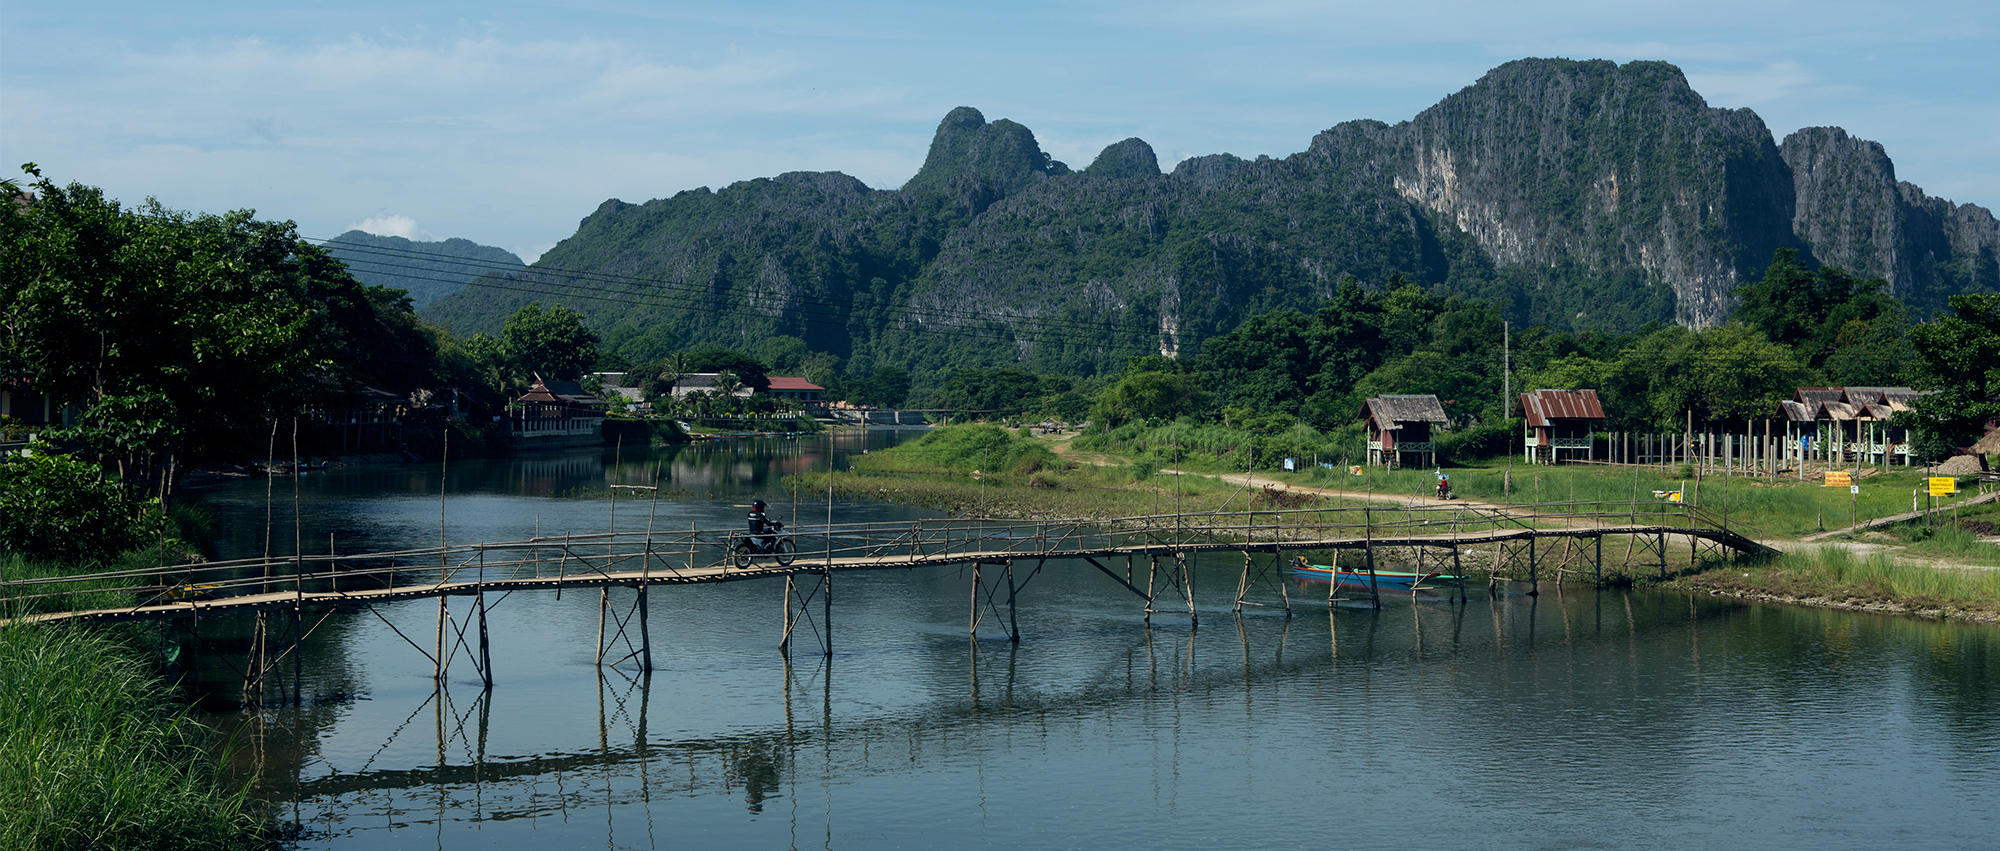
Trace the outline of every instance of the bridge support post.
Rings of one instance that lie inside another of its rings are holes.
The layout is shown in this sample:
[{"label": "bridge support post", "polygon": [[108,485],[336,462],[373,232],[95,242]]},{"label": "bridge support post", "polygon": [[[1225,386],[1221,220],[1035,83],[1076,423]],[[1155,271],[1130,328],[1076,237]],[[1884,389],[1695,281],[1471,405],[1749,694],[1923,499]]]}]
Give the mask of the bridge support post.
[{"label": "bridge support post", "polygon": [[[786,575],[783,630],[779,646],[780,652],[789,658],[790,644],[799,624],[803,621],[813,625],[822,638],[824,655],[830,658],[832,644],[830,619],[831,577],[831,568],[825,568],[815,574],[819,580],[814,587],[806,590],[798,579],[799,574]],[[811,621],[810,605],[816,595],[822,600],[822,620],[829,621],[823,625]]]},{"label": "bridge support post", "polygon": [[601,586],[600,591],[600,609],[596,643],[595,664],[601,667],[605,652],[604,636],[608,609],[608,586]]},{"label": "bridge support post", "polygon": [[264,684],[264,675],[267,664],[266,657],[266,646],[268,619],[268,613],[260,608],[256,615],[246,668],[246,677],[243,689],[243,702],[246,706],[260,707]]},{"label": "bridge support post", "polygon": [[[1007,624],[1009,640],[1018,644],[1019,636],[1016,600],[1019,588],[1012,570],[1012,560],[994,562],[974,562],[972,566],[972,582],[969,618],[969,635],[976,640],[978,627],[982,623],[984,614],[990,611],[997,615],[996,597],[1002,579],[1007,583]],[[1005,576],[997,576],[988,581],[981,570],[982,565],[1002,566]]]},{"label": "bridge support post", "polygon": [[1008,599],[1009,631],[1010,642],[1018,644],[1020,640],[1020,634],[1018,628],[1016,600],[1018,589],[1012,569],[1012,562],[1008,561],[1006,567],[1009,594]]},{"label": "bridge support post", "polygon": [[1604,587],[1604,582],[1602,568],[1603,563],[1602,554],[1602,535],[1600,534],[1595,537],[1595,555],[1594,559],[1595,579],[1595,584],[1600,589]]},{"label": "bridge support post", "polygon": [[483,587],[475,594],[475,603],[477,611],[479,634],[479,665],[482,682],[485,688],[490,690],[493,684],[491,666],[486,598]]},{"label": "bridge support post", "polygon": [[1469,604],[1473,597],[1466,597],[1466,568],[1458,556],[1458,544],[1455,540],[1452,544],[1452,575],[1458,576],[1458,601]]},{"label": "bridge support post", "polygon": [[1365,560],[1369,578],[1371,604],[1373,609],[1380,610],[1382,606],[1379,591],[1379,583],[1375,565],[1375,561],[1371,537],[1365,548]]},{"label": "bridge support post", "polygon": [[434,656],[434,670],[433,677],[434,681],[442,682],[444,678],[448,660],[444,653],[445,643],[445,630],[447,615],[446,603],[447,597],[440,595],[438,599],[438,612],[436,630],[436,652]]},{"label": "bridge support post", "polygon": [[[653,667],[650,643],[648,593],[647,585],[643,583],[637,587],[637,602],[639,626],[641,642],[641,670],[647,672],[653,671]],[[484,649],[484,623],[482,614],[482,653]]]},{"label": "bridge support post", "polygon": [[1188,612],[1191,622],[1191,626],[1198,627],[1199,619],[1194,601],[1192,585],[1192,572],[1185,553],[1178,550],[1174,553],[1176,568],[1179,575]]},{"label": "bridge support post", "polygon": [[1240,614],[1243,607],[1244,601],[1250,582],[1250,573],[1252,565],[1252,557],[1248,550],[1243,551],[1243,563],[1238,588],[1232,609],[1233,613]]},{"label": "bridge support post", "polygon": [[1539,596],[1539,583],[1537,559],[1537,538],[1531,535],[1528,540],[1528,563],[1531,588],[1528,596]]}]

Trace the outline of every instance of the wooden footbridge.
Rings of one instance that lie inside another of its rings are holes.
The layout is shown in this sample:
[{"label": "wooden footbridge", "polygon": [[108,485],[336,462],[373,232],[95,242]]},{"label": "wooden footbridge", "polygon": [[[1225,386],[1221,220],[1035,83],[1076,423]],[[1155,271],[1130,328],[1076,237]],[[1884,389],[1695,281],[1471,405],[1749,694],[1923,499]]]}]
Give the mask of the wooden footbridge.
[{"label": "wooden footbridge", "polygon": [[[652,668],[646,597],[650,586],[784,579],[783,651],[805,625],[831,655],[832,577],[846,571],[969,565],[973,581],[969,629],[975,636],[985,618],[1001,618],[1009,639],[1018,641],[1017,600],[1023,588],[1052,560],[1084,561],[1142,600],[1146,618],[1171,609],[1199,622],[1190,559],[1203,553],[1239,553],[1243,559],[1232,606],[1292,606],[1281,556],[1292,551],[1348,551],[1362,575],[1373,574],[1378,555],[1414,561],[1418,570],[1453,577],[1453,599],[1463,598],[1467,572],[1485,571],[1490,590],[1499,576],[1523,577],[1534,594],[1543,578],[1604,582],[1605,538],[1614,538],[1612,563],[1667,572],[1673,540],[1685,541],[1690,563],[1704,556],[1774,552],[1708,512],[1686,504],[1575,502],[1504,508],[1445,503],[1434,506],[1313,508],[1083,520],[998,521],[966,518],[895,523],[828,524],[786,531],[794,557],[732,555],[733,531],[710,529],[623,531],[371,553],[306,555],[197,563],[56,578],[0,581],[0,603],[12,619],[49,622],[179,619],[191,634],[202,618],[243,611],[258,615],[245,682],[261,692],[261,675],[294,651],[269,658],[267,619],[290,614],[292,647],[309,635],[306,616],[365,610],[390,601],[436,597],[439,617],[428,647],[389,625],[432,661],[439,679],[461,647],[489,686],[492,681],[485,626],[490,596],[540,590],[595,589],[599,592],[598,664],[622,641],[627,653],[611,661]],[[448,613],[447,597],[473,597],[472,609],[456,622]],[[610,605],[613,585],[633,589],[637,595],[623,612]],[[1252,600],[1260,586],[1274,588],[1278,599]],[[1368,601],[1379,607],[1382,595],[1371,588]]]}]

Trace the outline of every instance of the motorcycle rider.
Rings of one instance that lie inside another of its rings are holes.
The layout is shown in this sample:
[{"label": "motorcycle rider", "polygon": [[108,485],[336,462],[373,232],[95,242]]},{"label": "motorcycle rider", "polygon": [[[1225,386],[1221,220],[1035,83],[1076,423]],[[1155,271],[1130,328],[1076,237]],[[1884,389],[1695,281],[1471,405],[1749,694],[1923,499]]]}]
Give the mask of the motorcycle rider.
[{"label": "motorcycle rider", "polygon": [[767,503],[761,499],[755,499],[752,504],[747,523],[751,543],[761,552],[770,552],[774,549],[776,542],[775,532],[783,528],[783,523],[769,519],[766,514]]},{"label": "motorcycle rider", "polygon": [[1444,500],[1451,499],[1451,488],[1448,475],[1440,472],[1436,475],[1438,476],[1437,489],[1437,495],[1439,499]]}]

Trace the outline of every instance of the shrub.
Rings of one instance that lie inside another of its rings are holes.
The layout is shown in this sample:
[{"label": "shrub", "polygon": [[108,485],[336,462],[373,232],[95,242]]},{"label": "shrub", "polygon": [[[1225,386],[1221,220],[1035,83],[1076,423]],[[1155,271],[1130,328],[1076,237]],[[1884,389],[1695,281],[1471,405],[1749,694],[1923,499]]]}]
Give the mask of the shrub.
[{"label": "shrub", "polygon": [[75,562],[105,562],[135,545],[142,530],[134,526],[135,509],[116,482],[108,480],[96,466],[67,456],[39,452],[0,462],[0,547],[35,558]]}]

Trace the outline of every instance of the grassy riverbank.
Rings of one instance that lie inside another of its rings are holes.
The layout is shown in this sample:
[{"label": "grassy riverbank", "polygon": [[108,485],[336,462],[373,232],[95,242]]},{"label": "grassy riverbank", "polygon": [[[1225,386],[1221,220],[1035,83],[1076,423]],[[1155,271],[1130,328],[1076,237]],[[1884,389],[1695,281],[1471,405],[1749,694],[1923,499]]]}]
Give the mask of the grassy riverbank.
[{"label": "grassy riverbank", "polygon": [[[1160,475],[1157,446],[1127,455],[1058,451],[1058,440],[1030,437],[991,426],[960,426],[936,431],[919,441],[857,459],[852,470],[835,474],[833,486],[839,495],[918,504],[965,516],[1110,518],[1174,512],[1360,504],[1427,503],[1436,479],[1429,470],[1339,470],[1255,471],[1254,487],[1241,484],[1241,472],[1217,468],[1204,474]],[[1670,547],[1664,577],[1658,567],[1621,567],[1627,549],[1645,543],[1608,538],[1604,543],[1605,581],[1646,585],[1661,583],[1706,592],[1815,605],[1991,620],[2000,615],[2000,569],[2000,548],[1980,538],[2000,523],[2000,506],[1985,505],[1914,524],[1860,533],[1770,560],[1695,561],[1687,547]],[[1909,510],[1910,493],[1922,478],[1921,471],[1876,472],[1861,480],[1860,495],[1806,481],[1735,476],[1680,477],[1681,469],[1508,465],[1502,462],[1448,469],[1457,493],[1471,500],[1516,505],[1579,501],[1622,503],[1639,507],[1665,505],[1653,491],[1680,491],[1719,519],[1726,511],[1731,527],[1765,540],[1792,540],[1817,531]],[[1336,491],[1341,495],[1283,496],[1264,492],[1265,482]],[[1566,556],[1551,552],[1543,581],[1559,581],[1554,569]],[[1467,553],[1468,564],[1491,564],[1485,553]],[[1215,467],[1212,459],[1188,458],[1190,468]],[[824,489],[824,477],[815,475],[801,487]],[[1386,511],[1381,522],[1396,523],[1397,514]],[[1575,554],[1569,570],[1585,563]]]},{"label": "grassy riverbank", "polygon": [[266,847],[267,823],[241,789],[227,789],[207,748],[209,734],[176,709],[165,688],[129,650],[99,632],[75,626],[14,625],[0,626],[0,790],[0,849],[76,849],[123,848],[234,849]]},{"label": "grassy riverbank", "polygon": [[1720,564],[1677,583],[1698,591],[1808,605],[2000,622],[2000,569],[1909,563],[1884,553],[1858,555],[1843,547],[1833,546],[1762,561]]},{"label": "grassy riverbank", "polygon": [[[1250,506],[1265,507],[1265,494],[1209,477],[1162,474],[1150,459],[1110,465],[1081,464],[1057,455],[1047,442],[990,425],[976,424],[940,428],[913,442],[853,459],[851,469],[833,474],[833,489],[841,498],[865,498],[918,505],[965,516],[1018,518],[1116,518],[1191,511],[1243,510]],[[827,487],[825,474],[804,474],[792,480],[803,493],[822,491]]]}]

